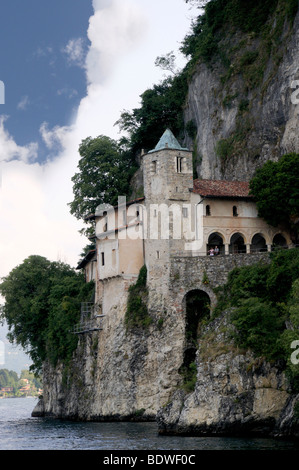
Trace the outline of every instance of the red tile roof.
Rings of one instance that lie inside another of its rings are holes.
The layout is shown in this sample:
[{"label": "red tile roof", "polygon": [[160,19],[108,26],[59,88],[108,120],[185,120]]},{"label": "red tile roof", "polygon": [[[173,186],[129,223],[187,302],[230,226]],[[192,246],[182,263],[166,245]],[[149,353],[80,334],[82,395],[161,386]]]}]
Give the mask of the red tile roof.
[{"label": "red tile roof", "polygon": [[233,198],[246,198],[251,197],[249,194],[249,182],[237,181],[211,180],[202,180],[198,179],[194,181],[193,192],[201,195],[207,197]]}]

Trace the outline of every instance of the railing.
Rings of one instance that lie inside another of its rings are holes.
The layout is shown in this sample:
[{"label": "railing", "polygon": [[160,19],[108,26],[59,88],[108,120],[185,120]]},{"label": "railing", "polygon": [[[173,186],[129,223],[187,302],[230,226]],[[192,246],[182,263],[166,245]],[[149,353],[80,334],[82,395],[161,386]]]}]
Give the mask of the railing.
[{"label": "railing", "polygon": [[99,331],[103,329],[103,319],[105,315],[98,315],[92,319],[78,323],[74,328],[72,332],[75,334],[83,334],[88,332]]},{"label": "railing", "polygon": [[85,302],[81,303],[81,317],[83,318],[92,314],[94,307],[94,303],[88,302]]},{"label": "railing", "polygon": [[250,247],[250,251],[247,252],[246,249],[242,249],[232,252],[231,253],[231,249],[228,253],[225,253],[223,248],[221,248],[219,254],[211,256],[208,251],[204,252],[199,252],[195,250],[193,251],[189,250],[185,251],[178,251],[171,256],[175,258],[180,257],[190,258],[188,257],[212,257],[212,258],[221,256],[222,257],[227,256],[247,254],[247,255],[254,254],[262,254],[294,248],[299,248],[299,245],[286,245],[284,246],[278,246],[274,247],[272,246],[270,251],[266,248],[256,248]]}]

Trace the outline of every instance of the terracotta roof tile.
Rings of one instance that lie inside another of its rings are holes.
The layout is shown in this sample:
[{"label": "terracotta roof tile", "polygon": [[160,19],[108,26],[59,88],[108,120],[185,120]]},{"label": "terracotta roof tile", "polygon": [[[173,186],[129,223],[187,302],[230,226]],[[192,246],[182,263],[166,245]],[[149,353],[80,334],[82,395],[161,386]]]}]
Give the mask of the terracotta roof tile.
[{"label": "terracotta roof tile", "polygon": [[238,198],[246,198],[251,197],[249,194],[249,183],[242,181],[235,181],[213,180],[202,180],[198,179],[194,181],[193,192],[201,195],[207,197],[215,197]]}]

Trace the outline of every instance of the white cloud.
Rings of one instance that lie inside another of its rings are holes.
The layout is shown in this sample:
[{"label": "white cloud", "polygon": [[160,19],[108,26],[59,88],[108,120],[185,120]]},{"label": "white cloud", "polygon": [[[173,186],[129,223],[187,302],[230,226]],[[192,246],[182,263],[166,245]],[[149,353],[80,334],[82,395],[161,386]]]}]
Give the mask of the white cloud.
[{"label": "white cloud", "polygon": [[[79,158],[78,149],[80,142],[88,136],[94,137],[101,134],[107,135],[113,138],[118,138],[117,129],[113,125],[119,118],[122,109],[131,109],[138,106],[140,94],[149,86],[161,80],[163,72],[154,67],[154,61],[157,56],[176,49],[176,42],[187,28],[187,21],[183,23],[183,13],[187,7],[182,0],[164,0],[158,4],[149,0],[93,0],[94,14],[90,19],[87,35],[91,42],[86,61],[86,74],[88,85],[86,93],[68,126],[50,128],[46,122],[41,122],[40,133],[49,150],[57,156],[41,166],[35,160],[38,154],[38,146],[34,143],[20,147],[5,128],[6,117],[0,117],[0,156],[2,179],[0,190],[0,277],[6,275],[15,266],[32,254],[39,254],[52,260],[61,259],[76,267],[80,253],[88,240],[78,234],[83,225],[70,214],[68,204],[73,198],[71,177],[76,173]],[[81,41],[68,42],[68,57],[80,63],[83,58]],[[39,56],[53,53],[48,49],[39,49]],[[174,15],[174,3],[181,13]]]},{"label": "white cloud", "polygon": [[129,51],[141,41],[144,35],[147,22],[141,7],[134,2],[121,0],[111,0],[107,1],[99,0],[94,0],[95,12],[90,19],[88,31],[88,35],[91,45],[86,62],[88,83],[93,84],[97,84],[104,83],[107,78],[110,77],[121,57]]},{"label": "white cloud", "polygon": [[71,99],[78,95],[78,91],[77,90],[72,88],[65,87],[57,90],[57,95],[59,96],[63,95],[67,96],[68,99]]},{"label": "white cloud", "polygon": [[65,148],[67,141],[67,135],[73,132],[72,126],[56,126],[51,129],[48,128],[48,123],[44,122],[40,127],[40,133],[44,142],[49,150],[50,150],[58,146],[60,148]]},{"label": "white cloud", "polygon": [[83,38],[77,38],[73,39],[70,39],[67,44],[62,50],[62,52],[66,54],[68,59],[68,61],[71,65],[75,65],[84,68],[85,64],[85,49],[84,44],[85,42]]},{"label": "white cloud", "polygon": [[8,117],[2,115],[0,118],[0,162],[9,161],[13,159],[21,160],[25,162],[30,162],[36,160],[38,153],[38,144],[33,142],[25,146],[21,146],[17,145],[12,136],[9,135],[8,131],[4,128],[4,124]]},{"label": "white cloud", "polygon": [[26,95],[27,96],[23,96],[17,106],[17,109],[22,110],[26,110],[27,108],[30,103],[29,97]]}]

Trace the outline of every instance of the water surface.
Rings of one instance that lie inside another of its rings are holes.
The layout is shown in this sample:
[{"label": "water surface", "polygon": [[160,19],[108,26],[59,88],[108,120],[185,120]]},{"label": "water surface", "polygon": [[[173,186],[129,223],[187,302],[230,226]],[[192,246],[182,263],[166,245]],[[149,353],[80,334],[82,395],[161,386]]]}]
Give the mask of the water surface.
[{"label": "water surface", "polygon": [[71,422],[48,418],[31,418],[31,413],[38,400],[34,398],[12,398],[0,400],[0,450],[148,450],[180,450],[207,450],[211,451],[218,450],[294,450],[299,451],[299,442],[278,440],[265,438],[250,438],[194,437],[158,436],[156,423],[93,423]]}]

